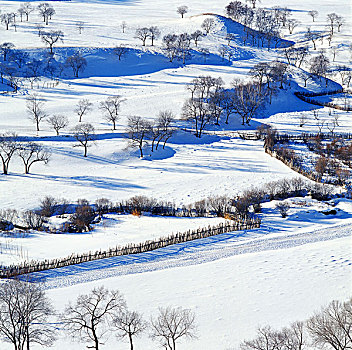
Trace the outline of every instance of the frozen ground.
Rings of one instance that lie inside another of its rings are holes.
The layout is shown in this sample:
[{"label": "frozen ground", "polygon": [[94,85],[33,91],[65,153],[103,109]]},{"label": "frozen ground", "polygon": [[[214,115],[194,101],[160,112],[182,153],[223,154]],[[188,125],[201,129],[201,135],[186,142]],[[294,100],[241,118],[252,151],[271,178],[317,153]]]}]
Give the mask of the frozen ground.
[{"label": "frozen ground", "polygon": [[[260,236],[259,232],[246,237],[227,234],[173,246],[140,256],[104,260],[37,274],[33,276],[39,280],[46,280],[46,287],[50,296],[59,310],[63,309],[68,300],[72,300],[79,294],[96,286],[104,285],[109,288],[119,289],[125,295],[129,307],[143,312],[146,318],[155,313],[159,306],[180,305],[193,309],[197,316],[199,338],[193,342],[181,344],[180,349],[198,349],[215,350],[232,348],[236,349],[240,341],[253,336],[258,325],[269,325],[279,328],[291,322],[309,317],[313,312],[333,299],[347,299],[350,295],[352,286],[351,265],[351,222],[318,230],[310,228],[298,229],[294,233],[288,234],[277,233],[270,236]],[[66,338],[62,338],[55,344],[54,349],[81,349],[83,344],[72,343]],[[145,336],[136,341],[136,348],[147,349],[156,349],[155,345]],[[112,336],[103,348],[112,349],[116,347],[116,341]],[[127,348],[127,344],[118,345]]]}]

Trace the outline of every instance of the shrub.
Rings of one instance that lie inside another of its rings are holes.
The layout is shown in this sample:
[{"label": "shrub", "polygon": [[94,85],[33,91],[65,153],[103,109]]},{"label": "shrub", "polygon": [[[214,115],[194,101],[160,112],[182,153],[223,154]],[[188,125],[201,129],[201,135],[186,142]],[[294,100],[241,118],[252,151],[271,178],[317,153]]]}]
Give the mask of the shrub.
[{"label": "shrub", "polygon": [[92,207],[88,205],[80,205],[76,208],[76,212],[72,215],[71,222],[72,220],[73,229],[77,232],[87,231],[91,231],[91,225],[94,221],[95,217],[95,213]]},{"label": "shrub", "polygon": [[22,215],[22,218],[27,228],[35,230],[39,230],[43,228],[44,221],[44,217],[41,215],[33,211],[27,210],[29,211],[25,211]]},{"label": "shrub", "polygon": [[289,203],[285,202],[281,202],[281,203],[276,204],[276,208],[279,212],[282,218],[283,218],[287,217],[288,209],[289,211],[290,207]]},{"label": "shrub", "polygon": [[41,200],[39,214],[45,217],[48,217],[53,216],[57,208],[57,201],[54,197],[50,196],[46,196],[45,198]]},{"label": "shrub", "polygon": [[113,205],[111,201],[109,199],[105,198],[99,198],[101,199],[97,199],[95,203],[95,207],[97,211],[99,216],[101,216],[105,213],[107,213],[112,209]]}]

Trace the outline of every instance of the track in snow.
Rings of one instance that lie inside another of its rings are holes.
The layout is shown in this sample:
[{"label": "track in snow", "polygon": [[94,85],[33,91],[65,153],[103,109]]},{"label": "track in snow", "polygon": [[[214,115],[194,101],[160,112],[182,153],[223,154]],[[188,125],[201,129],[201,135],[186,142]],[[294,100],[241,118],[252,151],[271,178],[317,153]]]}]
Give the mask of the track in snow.
[{"label": "track in snow", "polygon": [[[263,229],[251,231],[249,236],[244,232],[228,233],[174,245],[149,252],[138,254],[108,258],[61,268],[44,271],[23,276],[20,278],[36,282],[44,282],[46,289],[57,288],[116,276],[146,272],[169,268],[199,264],[213,261],[236,255],[272,250],[292,248],[306,244],[352,236],[352,225],[351,223],[295,234],[269,236],[261,234]],[[352,260],[348,265],[352,265]]]}]

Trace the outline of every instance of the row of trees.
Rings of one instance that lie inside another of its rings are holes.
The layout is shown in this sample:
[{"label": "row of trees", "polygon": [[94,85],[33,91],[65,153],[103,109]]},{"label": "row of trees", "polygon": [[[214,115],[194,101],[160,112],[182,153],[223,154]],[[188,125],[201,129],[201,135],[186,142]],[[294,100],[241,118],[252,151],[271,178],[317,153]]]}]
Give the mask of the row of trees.
[{"label": "row of trees", "polygon": [[[87,61],[86,60],[79,51],[77,51],[67,57],[63,63],[56,61],[53,57],[53,45],[58,41],[63,39],[63,35],[61,31],[53,31],[49,32],[41,33],[42,40],[47,43],[50,49],[50,53],[44,54],[42,59],[31,58],[27,52],[20,50],[16,50],[14,44],[7,42],[0,44],[0,52],[2,55],[2,62],[0,64],[0,74],[1,82],[4,83],[4,78],[8,80],[8,82],[16,91],[20,83],[26,79],[30,82],[32,89],[34,83],[39,81],[42,75],[47,74],[52,78],[55,76],[60,76],[66,68],[71,68],[74,77],[78,77],[80,73],[84,71],[87,65]],[[118,48],[114,51],[118,57],[121,58],[121,53],[118,52]]]},{"label": "row of trees", "polygon": [[183,339],[193,339],[196,334],[195,314],[189,309],[168,307],[159,309],[157,315],[151,317],[148,323],[139,312],[129,310],[122,294],[117,290],[109,290],[103,287],[95,288],[89,293],[79,295],[74,303],[69,303],[61,314],[57,314],[50,300],[40,285],[14,280],[9,280],[0,285],[0,334],[5,341],[13,345],[15,350],[29,350],[33,345],[38,344],[45,347],[52,346],[59,332],[64,331],[76,341],[86,343],[89,349],[99,350],[109,335],[114,334],[118,339],[127,340],[130,345],[130,349],[134,350],[134,339],[147,331],[151,338],[159,342],[161,347],[170,350],[176,350],[176,345]]},{"label": "row of trees", "polygon": [[43,18],[43,22],[47,25],[49,24],[49,20],[51,20],[53,16],[56,12],[52,5],[48,3],[41,3],[36,7],[30,2],[26,2],[21,4],[17,12],[9,12],[1,14],[0,19],[4,25],[6,30],[9,30],[10,25],[16,29],[17,26],[16,21],[17,17],[20,16],[20,20],[22,23],[24,16],[27,22],[29,20],[29,15],[37,9],[38,14]]},{"label": "row of trees", "polygon": [[[27,97],[27,112],[29,117],[36,126],[36,130],[40,132],[40,124],[45,120],[55,131],[58,136],[60,131],[68,126],[68,118],[62,115],[54,115],[50,117],[45,111],[44,107],[45,105],[45,100],[37,94],[32,94]],[[106,97],[106,100],[100,102],[99,107],[105,120],[112,123],[113,130],[116,130],[116,122],[119,120],[121,104],[126,100],[122,96],[118,95]],[[80,99],[76,105],[74,111],[78,118],[78,122],[82,122],[84,116],[93,110],[93,104],[87,99]]]},{"label": "row of trees", "polygon": [[[197,330],[195,315],[191,310],[180,307],[159,308],[158,313],[147,322],[139,312],[129,310],[122,294],[117,290],[109,290],[103,287],[95,288],[89,293],[79,295],[74,303],[69,303],[61,314],[57,314],[50,300],[43,289],[39,285],[15,280],[11,280],[2,284],[0,288],[0,333],[5,341],[13,345],[15,350],[29,350],[34,343],[47,347],[53,344],[59,332],[63,330],[72,336],[74,340],[86,343],[89,348],[96,350],[100,349],[110,334],[114,334],[119,339],[128,340],[131,350],[133,350],[135,338],[148,331],[151,338],[159,342],[160,346],[168,350],[175,350],[178,343],[184,339],[191,339],[196,337]],[[320,349],[349,350],[352,345],[351,331],[352,325],[352,299],[345,302],[334,301],[316,313],[305,322],[295,322],[290,326],[277,331],[268,326],[258,328],[256,339],[243,341],[240,345],[240,350],[289,350]],[[53,323],[55,315],[57,320]]]},{"label": "row of trees", "polygon": [[6,133],[4,134],[0,134],[0,158],[2,165],[3,174],[8,174],[10,161],[17,155],[22,161],[24,166],[24,170],[25,174],[28,174],[32,165],[39,162],[43,162],[45,165],[49,162],[51,154],[47,149],[40,144],[31,142],[20,141],[17,135],[12,133]]}]

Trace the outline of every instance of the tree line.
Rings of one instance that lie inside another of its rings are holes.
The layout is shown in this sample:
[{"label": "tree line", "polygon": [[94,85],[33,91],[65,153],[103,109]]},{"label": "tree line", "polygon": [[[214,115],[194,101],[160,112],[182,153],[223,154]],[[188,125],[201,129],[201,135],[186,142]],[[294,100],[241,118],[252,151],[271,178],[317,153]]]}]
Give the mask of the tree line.
[{"label": "tree line", "polygon": [[258,327],[255,339],[243,341],[240,345],[240,350],[299,350],[318,349],[347,350],[352,347],[352,338],[351,334],[352,324],[352,298],[344,302],[334,300],[326,306],[317,311],[307,320],[303,322],[295,322],[290,325],[279,330],[275,330],[269,326]]},{"label": "tree line", "polygon": [[88,294],[80,294],[75,301],[67,304],[62,312],[58,313],[54,308],[52,302],[41,285],[18,280],[8,280],[0,285],[0,333],[4,341],[11,344],[15,350],[30,350],[35,344],[46,348],[52,346],[59,335],[65,333],[75,341],[87,344],[88,348],[98,350],[102,348],[109,335],[113,335],[119,340],[128,341],[130,350],[134,350],[134,339],[144,333],[159,344],[163,349],[176,350],[176,345],[182,340],[196,338],[197,329],[195,313],[190,309],[179,307],[159,307],[157,312],[147,321],[140,312],[130,310],[121,292],[117,290],[109,290],[103,286],[94,288]]},{"label": "tree line", "polygon": [[[59,335],[63,333],[71,336],[73,340],[86,344],[88,348],[96,350],[102,349],[109,336],[113,335],[119,340],[127,341],[131,350],[135,349],[135,339],[143,334],[147,335],[153,340],[158,342],[160,347],[169,350],[175,350],[181,341],[196,339],[199,329],[194,311],[181,307],[159,307],[157,312],[148,320],[138,311],[129,309],[122,293],[118,290],[109,290],[103,286],[94,288],[87,293],[78,295],[75,301],[67,304],[62,312],[56,312],[51,301],[44,290],[40,285],[17,280],[8,280],[0,285],[0,333],[5,342],[10,343],[15,350],[30,350],[34,344],[46,347],[52,346]],[[242,350],[295,350],[318,349],[347,350],[352,346],[351,330],[352,326],[352,299],[343,302],[336,300],[323,307],[304,322],[295,322],[290,325],[279,330],[274,329],[269,326],[259,327],[255,339],[243,341],[238,348]]]}]

